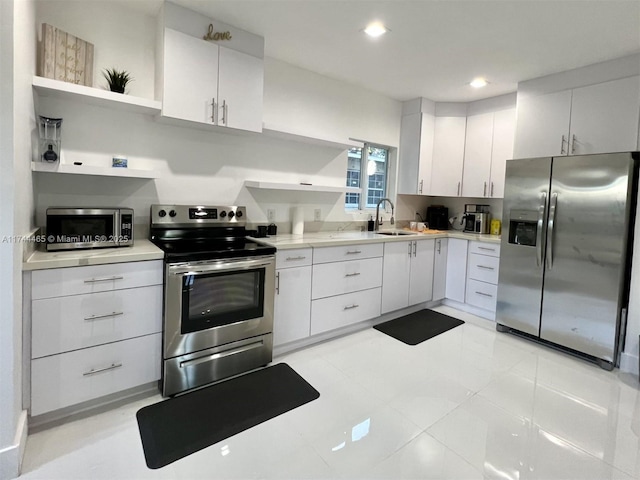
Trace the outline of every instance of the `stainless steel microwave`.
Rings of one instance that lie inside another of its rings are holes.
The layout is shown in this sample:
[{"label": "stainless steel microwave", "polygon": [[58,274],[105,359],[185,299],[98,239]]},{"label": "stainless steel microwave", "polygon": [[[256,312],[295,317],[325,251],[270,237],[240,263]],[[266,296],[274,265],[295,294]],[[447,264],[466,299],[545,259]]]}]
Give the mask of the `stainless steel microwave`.
[{"label": "stainless steel microwave", "polygon": [[126,208],[78,208],[57,207],[46,209],[46,251],[116,247],[133,246],[133,210]]}]

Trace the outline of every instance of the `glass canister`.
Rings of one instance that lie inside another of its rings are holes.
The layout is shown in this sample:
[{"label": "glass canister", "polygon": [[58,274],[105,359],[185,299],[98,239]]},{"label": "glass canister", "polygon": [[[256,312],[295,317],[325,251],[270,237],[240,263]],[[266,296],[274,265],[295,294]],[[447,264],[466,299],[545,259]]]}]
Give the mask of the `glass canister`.
[{"label": "glass canister", "polygon": [[62,118],[51,118],[39,116],[39,135],[40,139],[39,150],[40,159],[41,161],[50,163],[59,161],[61,144],[61,132]]},{"label": "glass canister", "polygon": [[490,234],[493,235],[500,235],[501,233],[501,221],[497,219],[492,219],[490,225]]}]

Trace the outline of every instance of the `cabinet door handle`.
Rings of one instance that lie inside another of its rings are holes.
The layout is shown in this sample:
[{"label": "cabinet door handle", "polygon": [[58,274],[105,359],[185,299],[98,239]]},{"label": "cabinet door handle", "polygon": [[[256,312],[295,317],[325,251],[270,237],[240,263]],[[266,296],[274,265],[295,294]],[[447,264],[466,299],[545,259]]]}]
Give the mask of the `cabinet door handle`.
[{"label": "cabinet door handle", "polygon": [[493,248],[489,248],[480,246],[476,247],[480,250],[482,250],[494,252],[497,251]]},{"label": "cabinet door handle", "polygon": [[487,195],[487,183],[485,180],[483,190],[483,197],[486,197]]},{"label": "cabinet door handle", "polygon": [[490,195],[492,198],[494,194],[494,182],[491,182]]},{"label": "cabinet door handle", "polygon": [[215,117],[216,111],[216,107],[215,96],[214,98],[213,96],[211,105],[212,109],[211,118],[212,123],[214,123],[214,125],[216,121]]},{"label": "cabinet door handle", "polygon": [[412,243],[414,242],[409,242],[408,245],[408,254],[411,258],[412,252]]},{"label": "cabinet door handle", "polygon": [[417,241],[413,241],[412,244],[413,242],[413,254],[414,258],[416,256],[417,246]]},{"label": "cabinet door handle", "polygon": [[114,363],[110,365],[110,366],[98,369],[91,369],[90,371],[83,373],[83,376],[88,376],[96,374],[102,372],[119,368],[123,366],[122,362],[118,364]]},{"label": "cabinet door handle", "polygon": [[276,275],[276,285],[275,290],[277,295],[279,295],[280,291],[280,272],[277,272]]},{"label": "cabinet door handle", "polygon": [[479,295],[492,298],[493,296],[493,295],[478,291],[474,292]]},{"label": "cabinet door handle", "polygon": [[354,309],[359,307],[359,305],[355,304],[351,304],[353,305],[346,306],[342,309],[345,310],[347,310]]},{"label": "cabinet door handle", "polygon": [[441,239],[438,239],[437,242],[437,253],[440,254],[441,252]]},{"label": "cabinet door handle", "polygon": [[420,180],[419,187],[419,193],[422,194],[423,192],[423,184],[424,180]]},{"label": "cabinet door handle", "polygon": [[85,284],[92,283],[105,282],[119,280],[121,280],[125,277],[121,276],[111,276],[113,277],[103,278],[95,278],[87,280],[84,281]]},{"label": "cabinet door handle", "polygon": [[457,196],[460,196],[460,192],[461,182],[458,182],[457,187]]},{"label": "cabinet door handle", "polygon": [[118,316],[120,316],[124,314],[124,312],[115,312],[114,310],[114,312],[106,314],[98,315],[93,315],[89,317],[85,317],[84,320],[87,321]]},{"label": "cabinet door handle", "polygon": [[477,265],[478,268],[488,270],[494,270],[494,267],[492,267],[481,265]]},{"label": "cabinet door handle", "polygon": [[228,121],[227,114],[227,109],[228,105],[226,104],[226,100],[223,100],[222,111],[222,121],[221,123],[226,126]]},{"label": "cabinet door handle", "polygon": [[561,142],[561,154],[565,154],[564,147],[565,141],[565,137],[566,136],[562,135]]},{"label": "cabinet door handle", "polygon": [[358,276],[361,274],[358,272],[353,273],[345,274],[345,277],[351,277]]},{"label": "cabinet door handle", "polygon": [[572,137],[571,154],[575,153],[576,147],[576,143],[577,139],[575,134],[573,134]]},{"label": "cabinet door handle", "polygon": [[286,261],[296,261],[303,260],[307,257],[305,256],[299,256],[295,257],[288,257],[287,256]]},{"label": "cabinet door handle", "polygon": [[359,250],[355,250],[353,251],[347,251],[346,253],[347,255],[354,254],[360,254],[363,252]]}]

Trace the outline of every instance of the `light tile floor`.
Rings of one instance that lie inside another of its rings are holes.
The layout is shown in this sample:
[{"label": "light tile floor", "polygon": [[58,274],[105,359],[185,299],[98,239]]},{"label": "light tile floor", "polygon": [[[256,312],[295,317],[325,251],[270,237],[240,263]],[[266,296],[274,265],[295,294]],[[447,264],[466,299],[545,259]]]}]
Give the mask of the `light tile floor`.
[{"label": "light tile floor", "polygon": [[134,412],[161,399],[159,394],[112,410],[29,435],[21,479],[343,479],[516,479],[640,479],[640,390],[637,378],[617,372],[605,372],[596,366],[514,336],[495,332],[491,322],[445,307],[436,309],[468,322],[412,348],[372,328],[277,358],[274,363],[287,362],[322,394],[319,399],[158,470],[149,470],[145,464]]}]

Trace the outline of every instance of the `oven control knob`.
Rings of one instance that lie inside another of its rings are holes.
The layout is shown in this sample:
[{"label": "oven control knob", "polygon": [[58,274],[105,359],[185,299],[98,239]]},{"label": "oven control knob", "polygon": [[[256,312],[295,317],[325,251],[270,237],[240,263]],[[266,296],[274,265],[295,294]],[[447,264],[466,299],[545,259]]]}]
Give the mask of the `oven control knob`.
[{"label": "oven control knob", "polygon": [[239,218],[241,218],[243,215],[242,211],[237,211],[236,213],[236,217]]},{"label": "oven control knob", "polygon": [[178,214],[177,213],[175,210],[171,210],[169,213],[169,216],[173,218],[174,217]]},{"label": "oven control knob", "polygon": [[228,213],[229,219],[232,219],[234,216],[235,215],[233,211],[231,211]]},{"label": "oven control knob", "polygon": [[160,210],[158,213],[159,216],[161,217],[165,217],[166,215],[166,211],[164,210]]},{"label": "oven control knob", "polygon": [[220,218],[225,218],[226,216],[227,215],[225,211],[221,211],[220,214]]}]

